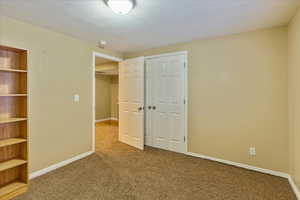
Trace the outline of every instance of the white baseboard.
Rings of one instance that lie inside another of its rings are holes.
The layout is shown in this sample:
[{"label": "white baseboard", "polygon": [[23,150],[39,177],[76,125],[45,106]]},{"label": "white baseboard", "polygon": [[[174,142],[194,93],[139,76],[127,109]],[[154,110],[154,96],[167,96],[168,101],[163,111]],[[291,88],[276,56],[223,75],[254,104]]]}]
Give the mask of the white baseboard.
[{"label": "white baseboard", "polygon": [[300,200],[300,193],[297,186],[296,185],[292,177],[289,175],[288,178],[288,180],[296,196],[298,200]]},{"label": "white baseboard", "polygon": [[118,119],[113,117],[109,117],[111,118],[107,118],[96,120],[95,119],[95,123],[107,121],[111,120],[116,121],[118,121]]},{"label": "white baseboard", "polygon": [[105,119],[101,119],[95,120],[95,123],[100,122],[108,121],[112,119],[110,118],[103,118]]},{"label": "white baseboard", "polygon": [[110,119],[114,121],[118,121],[118,118],[111,117]]},{"label": "white baseboard", "polygon": [[41,170],[34,172],[29,175],[29,179],[33,179],[37,177],[45,174],[62,167],[67,165],[73,162],[81,159],[90,155],[94,153],[93,151],[89,151],[89,152],[84,153],[74,157],[67,160],[65,160],[61,162],[50,166]]},{"label": "white baseboard", "polygon": [[203,155],[191,152],[187,152],[187,156],[188,155],[201,158],[204,159],[210,160],[226,164],[238,167],[263,173],[268,174],[285,178],[289,179],[289,174],[281,172],[271,170],[257,167],[249,165],[236,162],[225,160],[208,156]]}]

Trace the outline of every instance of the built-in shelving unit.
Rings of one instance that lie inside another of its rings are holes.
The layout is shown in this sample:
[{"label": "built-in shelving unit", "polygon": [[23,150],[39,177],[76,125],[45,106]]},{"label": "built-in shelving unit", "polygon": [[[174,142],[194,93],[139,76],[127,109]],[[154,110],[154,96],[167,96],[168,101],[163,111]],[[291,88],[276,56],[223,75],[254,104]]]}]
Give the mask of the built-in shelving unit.
[{"label": "built-in shelving unit", "polygon": [[2,46],[0,44],[0,200],[7,200],[27,191],[28,185],[28,152],[27,107],[27,95],[28,97],[27,88],[27,51],[10,47]]}]

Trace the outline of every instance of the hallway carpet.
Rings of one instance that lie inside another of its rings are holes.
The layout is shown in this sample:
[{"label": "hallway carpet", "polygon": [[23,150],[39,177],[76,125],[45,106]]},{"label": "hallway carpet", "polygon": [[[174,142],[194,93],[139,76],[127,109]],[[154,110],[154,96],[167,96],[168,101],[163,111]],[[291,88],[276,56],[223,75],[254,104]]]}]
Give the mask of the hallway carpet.
[{"label": "hallway carpet", "polygon": [[14,199],[15,200],[297,200],[287,180],[285,179],[255,172],[202,159],[148,147],[143,152],[130,147],[117,141],[117,126],[107,123],[101,123],[97,125],[97,134],[96,138],[97,144],[97,153],[81,160],[37,178],[31,181],[30,189],[28,193]]}]

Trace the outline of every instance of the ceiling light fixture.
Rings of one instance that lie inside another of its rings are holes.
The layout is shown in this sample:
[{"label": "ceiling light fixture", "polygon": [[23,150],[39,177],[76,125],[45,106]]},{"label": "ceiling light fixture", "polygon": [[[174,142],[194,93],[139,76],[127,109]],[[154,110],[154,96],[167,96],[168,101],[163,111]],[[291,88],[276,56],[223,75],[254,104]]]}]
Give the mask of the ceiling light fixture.
[{"label": "ceiling light fixture", "polygon": [[105,40],[100,40],[98,43],[98,47],[104,49],[107,43]]},{"label": "ceiling light fixture", "polygon": [[112,10],[114,12],[117,14],[123,15],[127,14],[133,9],[134,5],[134,1],[132,0],[106,0],[106,3]]}]

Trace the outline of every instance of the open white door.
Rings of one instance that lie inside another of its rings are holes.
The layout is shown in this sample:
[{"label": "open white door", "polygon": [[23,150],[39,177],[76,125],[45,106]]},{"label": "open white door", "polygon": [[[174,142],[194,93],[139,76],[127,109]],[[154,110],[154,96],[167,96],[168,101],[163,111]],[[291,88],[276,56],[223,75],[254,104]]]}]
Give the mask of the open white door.
[{"label": "open white door", "polygon": [[137,57],[139,58],[130,59],[120,62],[119,69],[119,141],[140,149],[143,150],[144,148],[144,57]]}]

